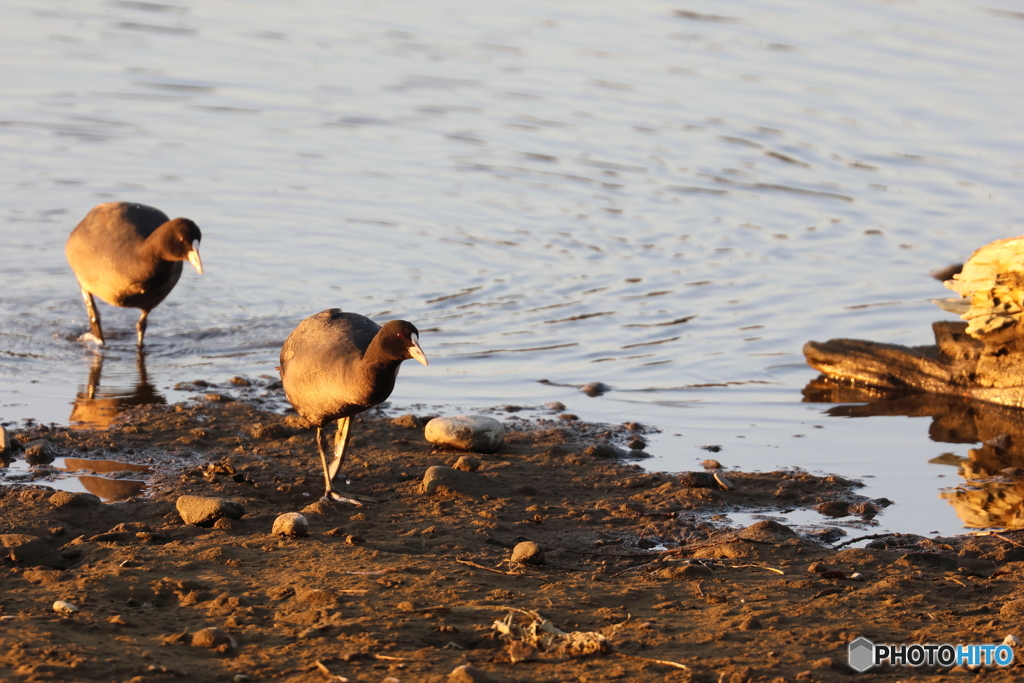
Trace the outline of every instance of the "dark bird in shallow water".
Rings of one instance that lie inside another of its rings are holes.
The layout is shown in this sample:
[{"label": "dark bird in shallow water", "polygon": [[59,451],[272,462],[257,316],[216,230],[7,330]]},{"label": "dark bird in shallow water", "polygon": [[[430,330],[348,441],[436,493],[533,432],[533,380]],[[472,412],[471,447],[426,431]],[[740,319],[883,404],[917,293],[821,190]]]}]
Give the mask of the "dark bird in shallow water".
[{"label": "dark bird in shallow water", "polygon": [[123,202],[112,202],[98,205],[90,211],[72,232],[66,244],[66,257],[78,280],[89,317],[91,331],[81,338],[104,344],[99,314],[94,301],[94,295],[113,306],[139,308],[141,312],[137,325],[138,345],[142,346],[149,312],[166,298],[181,276],[183,261],[189,261],[201,275],[203,270],[198,250],[201,233],[199,228],[193,221],[183,218],[168,219],[167,215],[153,207]]},{"label": "dark bird in shallow water", "polygon": [[[282,348],[279,368],[286,397],[298,413],[316,427],[316,440],[325,479],[325,499],[361,504],[356,500],[341,495],[333,487],[333,480],[343,462],[348,439],[350,418],[386,400],[393,390],[401,362],[411,358],[427,366],[428,361],[419,344],[419,332],[413,324],[402,320],[389,321],[382,327],[362,315],[329,309],[307,318],[289,335]],[[325,425],[334,420],[338,421],[333,462],[328,463],[324,448],[322,431]]]}]

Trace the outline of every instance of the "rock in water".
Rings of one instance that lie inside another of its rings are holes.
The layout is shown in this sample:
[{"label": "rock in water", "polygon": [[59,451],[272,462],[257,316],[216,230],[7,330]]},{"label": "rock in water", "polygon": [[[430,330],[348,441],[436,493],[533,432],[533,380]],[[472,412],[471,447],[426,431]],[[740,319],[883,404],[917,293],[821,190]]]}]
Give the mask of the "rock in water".
[{"label": "rock in water", "polygon": [[11,451],[11,441],[8,433],[5,427],[0,426],[0,455],[8,455]]},{"label": "rock in water", "polygon": [[230,499],[189,495],[179,496],[176,502],[177,511],[186,524],[198,526],[210,526],[222,517],[228,517],[232,519],[240,519],[244,514],[244,507],[239,503]]},{"label": "rock in water", "polygon": [[308,522],[307,518],[300,514],[295,512],[289,512],[281,515],[275,519],[271,532],[275,535],[295,537],[304,537],[308,535]]},{"label": "rock in water", "polygon": [[48,464],[54,461],[56,456],[54,447],[48,439],[39,439],[24,444],[24,456],[26,461],[30,464],[35,465]]},{"label": "rock in water", "polygon": [[505,435],[505,429],[497,419],[481,416],[463,415],[459,416],[435,418],[426,424],[425,437],[430,443],[465,450],[487,453],[493,453],[502,445]]}]

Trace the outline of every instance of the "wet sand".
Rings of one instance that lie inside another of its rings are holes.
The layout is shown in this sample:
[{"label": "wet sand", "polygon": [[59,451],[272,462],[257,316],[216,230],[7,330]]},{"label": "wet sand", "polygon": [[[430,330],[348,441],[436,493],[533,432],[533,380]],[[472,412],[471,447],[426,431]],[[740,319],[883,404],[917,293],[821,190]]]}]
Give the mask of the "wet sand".
[{"label": "wet sand", "polygon": [[[297,418],[210,393],[207,400],[132,408],[102,431],[42,426],[8,428],[19,443],[46,437],[59,454],[153,465],[148,494],[105,506],[89,495],[55,491],[37,483],[0,487],[4,583],[0,628],[0,679],[15,681],[404,681],[847,681],[847,644],[861,634],[878,643],[999,643],[1010,633],[1022,637],[1024,540],[1012,534],[927,539],[903,534],[873,540],[869,548],[836,547],[767,520],[741,530],[717,527],[708,516],[738,508],[854,506],[868,515],[884,502],[864,500],[853,482],[792,471],[727,474],[731,492],[700,474],[647,473],[634,462],[602,458],[596,443],[630,441],[633,427],[502,418],[511,431],[497,454],[473,454],[481,466],[428,496],[420,487],[429,466],[454,464],[462,454],[426,443],[418,419],[367,416],[354,423],[348,490],[380,500],[361,509],[318,502],[321,486],[312,432]],[[223,517],[206,528],[185,524],[175,506],[181,495],[229,498],[245,506],[240,519]],[[875,669],[876,681],[974,677],[972,671],[926,668]],[[308,537],[281,537],[270,533],[277,516],[299,511],[308,519]],[[512,547],[527,539],[544,547],[544,564],[511,564]],[[524,626],[547,623],[575,637],[524,642]],[[987,680],[1007,680],[1021,673],[1019,666],[984,673]],[[53,611],[57,599],[78,607],[73,614]],[[463,664],[479,672],[448,676]]]}]

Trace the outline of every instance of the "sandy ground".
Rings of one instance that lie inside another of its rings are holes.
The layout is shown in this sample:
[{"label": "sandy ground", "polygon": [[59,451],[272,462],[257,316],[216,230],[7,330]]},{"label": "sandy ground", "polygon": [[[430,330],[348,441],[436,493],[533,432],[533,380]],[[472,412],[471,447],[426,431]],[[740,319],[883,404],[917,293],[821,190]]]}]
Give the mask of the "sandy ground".
[{"label": "sandy ground", "polygon": [[[431,465],[452,465],[463,454],[426,443],[418,418],[365,417],[354,422],[348,490],[380,499],[362,508],[318,502],[321,486],[312,433],[297,417],[266,411],[244,401],[219,402],[217,394],[185,404],[134,408],[104,430],[8,426],[18,443],[46,438],[58,454],[157,464],[148,494],[105,506],[89,494],[57,492],[39,483],[0,486],[2,605],[0,609],[0,678],[11,681],[450,681],[846,681],[857,675],[847,666],[847,645],[861,634],[878,643],[1000,643],[1009,633],[1024,638],[1024,537],[1012,535],[934,539],[893,535],[856,548],[829,534],[803,535],[767,519],[744,529],[721,529],[709,516],[736,508],[813,507],[871,515],[886,502],[864,500],[850,481],[795,472],[727,473],[736,490],[725,490],[704,474],[647,473],[634,462],[605,458],[596,443],[626,443],[637,435],[628,426],[584,425],[570,420],[504,420],[511,431],[499,453],[473,455],[481,465],[430,495],[421,492],[424,473]],[[1008,679],[1022,674],[1018,665],[1008,669],[872,668],[873,680]],[[207,528],[185,524],[175,506],[181,495],[229,498],[245,507],[240,519],[223,517]],[[308,519],[308,537],[283,537],[271,533],[276,517],[298,511]],[[512,547],[529,540],[545,549],[543,565],[511,563]],[[73,604],[78,612],[54,612],[57,599]]]}]

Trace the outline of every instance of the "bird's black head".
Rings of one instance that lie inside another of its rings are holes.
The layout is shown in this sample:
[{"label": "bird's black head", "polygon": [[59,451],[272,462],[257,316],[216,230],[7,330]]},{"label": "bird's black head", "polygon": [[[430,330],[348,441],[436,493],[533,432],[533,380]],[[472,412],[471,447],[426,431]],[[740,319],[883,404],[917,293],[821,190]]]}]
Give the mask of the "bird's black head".
[{"label": "bird's black head", "polygon": [[199,257],[198,246],[202,236],[199,227],[192,220],[185,218],[176,218],[159,227],[160,237],[161,255],[165,260],[174,261],[190,261],[199,273],[202,273],[202,265]]},{"label": "bird's black head", "polygon": [[415,359],[424,365],[428,364],[425,354],[419,344],[419,331],[412,323],[402,320],[394,320],[386,323],[377,334],[381,341],[381,347],[387,357],[397,360]]}]

